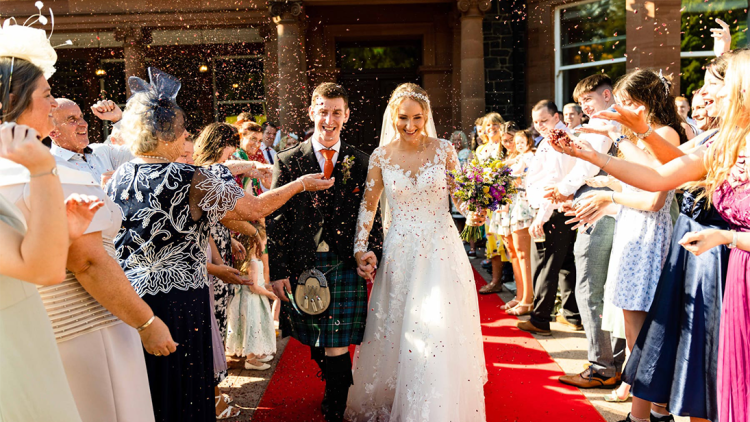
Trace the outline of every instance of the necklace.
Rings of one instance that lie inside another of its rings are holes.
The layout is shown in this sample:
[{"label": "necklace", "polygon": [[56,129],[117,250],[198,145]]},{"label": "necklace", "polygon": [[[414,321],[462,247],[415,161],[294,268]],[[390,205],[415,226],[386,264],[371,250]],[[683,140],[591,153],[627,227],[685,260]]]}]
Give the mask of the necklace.
[{"label": "necklace", "polygon": [[156,155],[136,155],[136,157],[143,159],[151,159],[160,160],[166,162],[172,162],[172,161],[162,156]]}]

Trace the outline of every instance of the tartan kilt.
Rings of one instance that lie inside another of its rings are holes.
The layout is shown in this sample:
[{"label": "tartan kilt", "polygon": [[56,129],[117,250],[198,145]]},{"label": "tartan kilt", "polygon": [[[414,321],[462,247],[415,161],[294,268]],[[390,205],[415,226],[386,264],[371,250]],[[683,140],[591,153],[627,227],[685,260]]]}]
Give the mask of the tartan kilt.
[{"label": "tartan kilt", "polygon": [[[312,347],[347,347],[352,344],[361,344],[364,334],[367,309],[367,290],[366,281],[358,276],[355,269],[346,268],[344,263],[326,275],[331,296],[331,302],[327,310],[323,313],[315,316],[298,313],[289,302],[281,302],[282,306],[280,318],[280,326],[283,338],[290,335],[302,343]],[[334,252],[316,253],[316,268],[325,274],[329,270],[341,262]],[[292,289],[296,289],[297,276],[290,278]]]}]

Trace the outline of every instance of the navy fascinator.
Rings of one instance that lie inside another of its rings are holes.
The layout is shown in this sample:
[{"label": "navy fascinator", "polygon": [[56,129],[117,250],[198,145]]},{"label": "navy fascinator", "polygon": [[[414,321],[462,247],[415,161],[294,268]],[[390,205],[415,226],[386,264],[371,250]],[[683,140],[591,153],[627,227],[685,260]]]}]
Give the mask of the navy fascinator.
[{"label": "navy fascinator", "polygon": [[[128,85],[133,95],[142,93],[146,94],[138,99],[147,105],[148,110],[152,112],[154,135],[160,139],[171,142],[183,133],[177,133],[176,126],[178,114],[185,115],[175,101],[182,84],[177,78],[154,67],[148,67],[150,84],[137,76],[131,76],[128,81]],[[184,131],[184,120],[181,128]]]}]

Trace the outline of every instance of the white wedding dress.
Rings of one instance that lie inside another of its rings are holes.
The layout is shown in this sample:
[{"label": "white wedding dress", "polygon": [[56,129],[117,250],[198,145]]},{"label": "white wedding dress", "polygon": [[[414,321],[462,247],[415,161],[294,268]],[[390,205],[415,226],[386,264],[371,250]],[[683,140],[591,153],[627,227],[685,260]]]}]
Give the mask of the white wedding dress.
[{"label": "white wedding dress", "polygon": [[486,421],[483,385],[487,380],[475,282],[472,269],[449,210],[449,185],[445,170],[455,168],[457,157],[451,144],[443,140],[434,140],[431,151],[423,152],[423,164],[401,160],[387,145],[377,148],[371,157],[367,185],[359,217],[355,252],[367,250],[367,239],[377,207],[380,191],[384,190],[390,210],[390,221],[369,304],[364,340],[355,355],[354,384],[350,389],[345,417],[354,422],[406,421],[455,422]]}]

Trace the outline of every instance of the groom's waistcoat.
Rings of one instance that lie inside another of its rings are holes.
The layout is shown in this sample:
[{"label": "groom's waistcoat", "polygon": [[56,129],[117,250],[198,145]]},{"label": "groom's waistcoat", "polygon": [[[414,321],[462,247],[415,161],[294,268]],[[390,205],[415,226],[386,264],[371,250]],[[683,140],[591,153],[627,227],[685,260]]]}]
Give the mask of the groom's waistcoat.
[{"label": "groom's waistcoat", "polygon": [[[336,178],[334,186],[325,191],[305,192],[296,195],[282,207],[267,218],[269,245],[269,265],[272,280],[287,278],[294,280],[301,272],[314,267],[320,234],[322,228],[322,239],[328,244],[330,252],[334,253],[350,268],[354,268],[353,248],[360,202],[364,193],[369,160],[369,156],[342,141],[332,177]],[[321,173],[320,166],[310,141],[279,153],[274,168],[273,188],[287,184],[306,174]],[[379,258],[382,247],[382,228],[378,216],[371,232],[369,241],[370,247]]]}]

